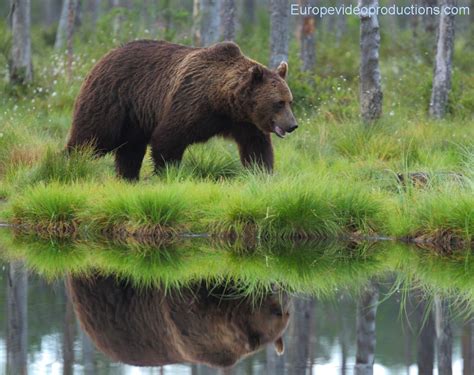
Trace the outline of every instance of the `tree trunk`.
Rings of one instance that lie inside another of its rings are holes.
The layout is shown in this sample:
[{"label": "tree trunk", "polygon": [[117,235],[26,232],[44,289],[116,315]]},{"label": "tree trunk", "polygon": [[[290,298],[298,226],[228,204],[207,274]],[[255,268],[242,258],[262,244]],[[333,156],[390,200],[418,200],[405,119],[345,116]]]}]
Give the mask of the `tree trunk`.
[{"label": "tree trunk", "polygon": [[8,321],[7,332],[7,373],[22,375],[27,373],[27,335],[28,331],[27,312],[27,292],[28,285],[27,272],[24,266],[21,262],[11,262],[9,266],[7,293],[7,317]]},{"label": "tree trunk", "polygon": [[[300,56],[302,65],[301,66],[301,71],[313,71],[315,64],[315,18],[312,14],[301,16],[300,29]],[[304,7],[309,6],[316,6],[316,0],[300,0],[300,6]]]},{"label": "tree trunk", "polygon": [[12,0],[11,4],[12,30],[13,39],[12,44],[10,67],[10,82],[14,84],[26,84],[32,81],[33,76],[32,69],[31,46],[31,39],[30,28],[31,24],[30,9],[30,0]]},{"label": "tree trunk", "polygon": [[200,38],[201,46],[208,46],[215,43],[219,40],[220,12],[220,2],[217,0],[200,0],[200,6],[199,10],[200,16]]},{"label": "tree trunk", "polygon": [[96,372],[96,367],[94,357],[94,345],[91,341],[89,337],[83,332],[80,326],[77,328],[80,332],[82,352],[82,361],[84,368],[84,375],[94,375]]},{"label": "tree trunk", "polygon": [[463,368],[463,375],[469,375],[474,374],[474,319],[470,319],[465,322],[463,326],[462,341],[462,346]]},{"label": "tree trunk", "polygon": [[359,299],[357,305],[357,320],[356,324],[357,344],[357,348],[355,370],[355,374],[366,375],[373,373],[373,369],[376,339],[376,314],[379,294],[378,291],[378,286],[372,283],[366,287]]},{"label": "tree trunk", "polygon": [[75,17],[77,6],[77,0],[69,0],[68,6],[67,29],[67,75],[69,80],[73,79],[72,78],[72,73],[73,51],[73,37],[74,33]]},{"label": "tree trunk", "polygon": [[[114,18],[113,23],[113,34],[116,35],[117,35],[120,29],[121,20],[121,16],[120,15],[116,15]],[[122,5],[120,5],[120,0],[112,0],[112,7],[113,9],[118,8]]]},{"label": "tree trunk", "polygon": [[282,61],[288,61],[289,33],[289,0],[271,0],[271,26],[270,55],[270,62],[269,67],[273,69],[277,67]]},{"label": "tree trunk", "polygon": [[71,0],[63,0],[62,8],[56,34],[56,38],[54,48],[57,50],[61,50],[64,48],[67,36],[68,18],[69,7]]},{"label": "tree trunk", "polygon": [[265,375],[283,375],[285,372],[285,359],[286,355],[278,356],[276,353],[273,345],[267,345],[265,349],[266,358],[265,365]]},{"label": "tree trunk", "polygon": [[289,375],[304,375],[306,374],[309,362],[311,350],[311,333],[312,322],[314,318],[314,300],[298,298],[294,300],[294,313],[292,319],[291,325],[289,330],[291,339],[290,345],[288,345],[288,356],[287,369]]},{"label": "tree trunk", "polygon": [[449,309],[449,305],[447,300],[439,297],[440,296],[435,296],[434,306],[435,311],[436,340],[438,367],[438,375],[452,375],[452,347],[453,343],[451,327],[451,315]]},{"label": "tree trunk", "polygon": [[417,316],[418,325],[417,356],[417,361],[418,373],[421,375],[429,375],[433,374],[435,352],[434,351],[435,338],[436,334],[435,330],[435,326],[432,313],[430,308],[427,312],[428,306],[421,295],[417,300],[417,308],[416,312]]},{"label": "tree trunk", "polygon": [[235,15],[236,11],[235,0],[223,0],[222,15],[221,19],[222,23],[222,29],[223,39],[229,41],[235,41]]},{"label": "tree trunk", "polygon": [[92,25],[94,30],[95,29],[97,22],[100,17],[102,9],[102,0],[90,0],[90,5],[91,19]]},{"label": "tree trunk", "polygon": [[201,20],[200,4],[201,0],[193,0],[193,16],[192,14],[193,20],[192,32],[193,44],[195,46],[201,46],[201,32],[200,28]]},{"label": "tree trunk", "polygon": [[[451,83],[452,59],[454,44],[455,24],[453,15],[446,15],[442,11],[438,22],[439,24],[437,38],[437,48],[435,62],[433,82],[429,113],[434,118],[439,119],[443,118],[445,114]],[[451,7],[455,6],[456,0],[441,0],[441,5],[443,9],[448,6]]]},{"label": "tree trunk", "polygon": [[64,321],[63,340],[63,375],[72,375],[74,372],[73,368],[74,366],[74,349],[75,327],[76,323],[75,320],[75,316],[72,302],[66,291],[66,305]]},{"label": "tree trunk", "polygon": [[[381,117],[382,107],[383,95],[381,85],[381,78],[379,64],[379,49],[380,41],[379,24],[376,15],[361,15],[360,36],[361,63],[360,68],[360,98],[361,116],[364,122],[369,123],[374,121]],[[378,7],[378,0],[359,0],[359,7]]]},{"label": "tree trunk", "polygon": [[249,25],[254,25],[255,23],[255,10],[256,6],[255,4],[255,0],[244,0],[243,6],[244,22]]}]

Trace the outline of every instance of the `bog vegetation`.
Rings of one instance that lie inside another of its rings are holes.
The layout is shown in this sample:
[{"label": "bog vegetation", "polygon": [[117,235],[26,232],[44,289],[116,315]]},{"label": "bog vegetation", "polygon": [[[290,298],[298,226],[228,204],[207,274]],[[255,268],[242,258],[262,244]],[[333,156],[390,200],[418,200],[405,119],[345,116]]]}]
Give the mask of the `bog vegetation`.
[{"label": "bog vegetation", "polygon": [[[208,233],[218,236],[250,236],[263,240],[275,238],[318,238],[382,236],[467,246],[472,244],[474,229],[474,50],[468,30],[457,35],[454,52],[452,86],[444,120],[432,120],[428,114],[432,82],[435,35],[419,30],[416,38],[409,27],[397,27],[394,33],[382,19],[381,70],[385,111],[378,121],[369,125],[360,119],[358,94],[359,38],[359,19],[347,18],[346,31],[341,35],[331,31],[325,23],[316,32],[316,66],[308,72],[301,69],[298,40],[291,38],[289,57],[289,85],[293,92],[299,129],[284,140],[274,139],[276,163],[273,176],[258,170],[245,170],[239,163],[236,147],[220,138],[188,149],[181,167],[170,166],[159,175],[153,175],[151,162],[145,162],[139,183],[131,184],[116,179],[111,158],[95,159],[87,151],[67,157],[62,153],[70,124],[74,100],[86,74],[100,57],[113,47],[137,38],[162,38],[184,44],[192,44],[190,11],[178,8],[166,14],[173,28],[143,28],[140,13],[123,8],[101,15],[94,28],[85,21],[75,33],[71,76],[67,76],[67,53],[53,49],[55,29],[33,24],[32,34],[34,81],[26,86],[11,85],[6,78],[0,81],[0,198],[6,202],[0,205],[2,219],[29,229],[61,234],[79,233],[84,236],[159,233],[167,236],[186,233]],[[269,59],[269,11],[258,7],[256,23],[243,23],[237,31],[236,40],[246,55],[264,63]],[[11,34],[3,20],[0,24],[0,67],[2,76],[7,77]],[[119,17],[120,27],[111,32],[111,25]]]}]

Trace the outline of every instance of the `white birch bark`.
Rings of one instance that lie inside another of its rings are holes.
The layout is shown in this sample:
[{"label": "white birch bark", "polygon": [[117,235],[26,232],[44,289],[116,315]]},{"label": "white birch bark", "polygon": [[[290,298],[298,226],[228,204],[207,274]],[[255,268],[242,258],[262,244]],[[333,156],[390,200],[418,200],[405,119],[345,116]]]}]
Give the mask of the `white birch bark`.
[{"label": "white birch bark", "polygon": [[82,328],[79,324],[76,329],[79,331],[81,343],[81,351],[82,355],[81,357],[85,375],[92,375],[96,374],[96,366],[94,357],[95,355],[95,349],[94,345],[91,340],[87,335],[82,329]]},{"label": "white birch bark", "polygon": [[66,32],[67,34],[67,73],[68,79],[71,79],[72,75],[73,50],[73,39],[76,14],[78,0],[68,0],[67,24]]},{"label": "white birch bark", "polygon": [[[380,117],[382,112],[382,108],[383,94],[381,86],[381,77],[379,65],[379,52],[380,40],[379,23],[376,15],[361,15],[360,34],[360,50],[361,54],[360,73],[360,100],[361,116],[364,122],[372,122]],[[359,0],[359,7],[378,7],[378,0]]]},{"label": "white birch bark", "polygon": [[[315,63],[315,57],[316,53],[315,48],[315,18],[312,14],[301,16],[300,25],[300,46],[301,70],[304,71],[310,71],[314,69]],[[300,5],[305,7],[308,6],[316,6],[316,0],[300,0]]]},{"label": "white birch bark", "polygon": [[27,271],[21,262],[16,261],[10,263],[8,275],[7,300],[7,318],[8,322],[7,329],[7,373],[22,375],[27,373],[27,338],[28,334],[27,311],[27,290],[28,284]]},{"label": "white birch bark", "polygon": [[463,323],[462,343],[461,341],[462,348],[463,368],[463,375],[467,375],[474,374],[474,319],[469,319]]},{"label": "white birch bark", "polygon": [[378,286],[372,283],[366,287],[359,299],[357,305],[356,330],[357,340],[357,346],[355,370],[355,374],[362,375],[368,375],[373,373],[376,339],[376,315],[379,295]]},{"label": "white birch bark", "polygon": [[416,301],[416,313],[415,318],[417,321],[418,334],[417,347],[417,365],[419,374],[433,374],[435,352],[434,348],[435,344],[435,335],[436,337],[435,326],[431,307],[421,296]]},{"label": "white birch bark", "polygon": [[201,14],[200,10],[201,6],[200,4],[201,0],[193,0],[193,20],[192,33],[193,45],[196,46],[201,46],[201,31],[200,27],[201,21]]},{"label": "white birch bark", "polygon": [[[454,46],[454,40],[455,28],[454,15],[445,15],[442,11],[439,20],[439,24],[437,36],[437,45],[434,70],[433,82],[432,89],[429,112],[433,118],[440,119],[445,116],[449,93],[451,86],[452,62],[452,58]],[[441,5],[443,9],[455,6],[456,0],[441,0]]]},{"label": "white birch bark", "polygon": [[26,84],[32,81],[33,75],[32,68],[31,45],[31,29],[30,0],[11,0],[12,32],[13,38],[12,45],[10,67],[10,82],[16,84]]},{"label": "white birch bark", "polygon": [[236,7],[235,0],[223,0],[221,21],[222,23],[222,31],[223,39],[229,41],[235,41],[235,29],[236,16],[235,18],[236,11]]},{"label": "white birch bark", "polygon": [[314,299],[303,299],[304,297],[300,298],[296,298],[293,302],[294,311],[290,325],[288,339],[289,339],[287,363],[286,367],[289,375],[293,375],[306,374],[311,355],[311,338],[314,333],[312,329],[314,316],[315,303]]},{"label": "white birch bark", "polygon": [[60,50],[64,49],[66,41],[67,35],[68,15],[69,5],[72,0],[63,0],[61,13],[57,29],[55,43],[54,47],[56,50]]},{"label": "white birch bark", "polygon": [[438,370],[438,375],[452,375],[452,350],[453,342],[451,326],[451,314],[450,314],[448,301],[436,295],[434,300],[435,316],[436,339]]},{"label": "white birch bark", "polygon": [[219,40],[220,19],[220,1],[216,0],[200,0],[200,28],[201,46],[208,46],[215,43]]},{"label": "white birch bark", "polygon": [[289,33],[289,0],[271,0],[271,28],[270,51],[270,62],[269,67],[273,69],[277,67],[282,61],[288,61]]},{"label": "white birch bark", "polygon": [[74,363],[75,357],[74,346],[74,342],[76,330],[76,324],[73,304],[66,290],[65,295],[66,299],[65,308],[66,308],[65,312],[63,330],[62,354],[63,360],[63,375],[74,375]]},{"label": "white birch bark", "polygon": [[243,5],[243,9],[244,21],[245,23],[250,25],[254,25],[255,21],[255,9],[256,7],[255,0],[244,0]]}]

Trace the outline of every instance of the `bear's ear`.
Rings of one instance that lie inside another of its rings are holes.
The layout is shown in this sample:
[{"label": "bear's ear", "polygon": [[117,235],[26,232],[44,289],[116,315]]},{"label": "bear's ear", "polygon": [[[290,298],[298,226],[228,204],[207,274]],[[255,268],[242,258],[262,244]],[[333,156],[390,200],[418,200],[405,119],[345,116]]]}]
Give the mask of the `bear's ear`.
[{"label": "bear's ear", "polygon": [[276,71],[282,79],[286,80],[288,72],[288,66],[287,62],[283,61],[282,61],[276,69]]},{"label": "bear's ear", "polygon": [[257,64],[256,64],[249,69],[251,76],[251,81],[254,83],[258,83],[262,81],[263,79],[264,72],[263,67]]},{"label": "bear's ear", "polygon": [[285,351],[284,344],[282,337],[280,337],[274,342],[275,350],[278,356],[280,356],[284,354],[284,349]]}]

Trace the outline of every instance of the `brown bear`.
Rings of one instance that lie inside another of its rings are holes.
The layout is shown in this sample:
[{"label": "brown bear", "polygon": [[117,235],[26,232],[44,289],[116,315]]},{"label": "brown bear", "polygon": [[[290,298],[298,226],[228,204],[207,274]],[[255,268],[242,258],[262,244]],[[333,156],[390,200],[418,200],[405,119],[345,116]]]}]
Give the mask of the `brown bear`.
[{"label": "brown bear", "polygon": [[231,294],[229,286],[215,285],[208,287],[202,282],[181,290],[166,290],[162,288],[136,288],[126,281],[111,277],[97,275],[89,277],[68,277],[67,282],[68,293],[72,301],[78,318],[84,330],[99,349],[113,360],[137,366],[158,366],[175,363],[198,363],[216,367],[228,367],[234,365],[238,360],[251,354],[272,342],[278,354],[282,354],[284,350],[282,336],[288,324],[290,299],[286,293],[269,293],[256,300]]},{"label": "brown bear", "polygon": [[275,71],[269,69],[243,55],[239,47],[231,42],[222,42],[207,48],[194,48],[161,41],[142,40],[132,42],[111,51],[97,63],[85,80],[75,103],[72,127],[67,145],[68,150],[91,144],[99,156],[114,151],[118,176],[128,179],[137,179],[147,147],[150,143],[156,172],[167,163],[179,163],[186,148],[193,143],[204,142],[217,134],[234,139],[238,145],[241,161],[246,166],[256,163],[270,171],[273,167],[273,153],[270,132],[282,137],[298,128],[291,107],[293,97],[285,81],[288,69],[288,64],[283,61]]}]

